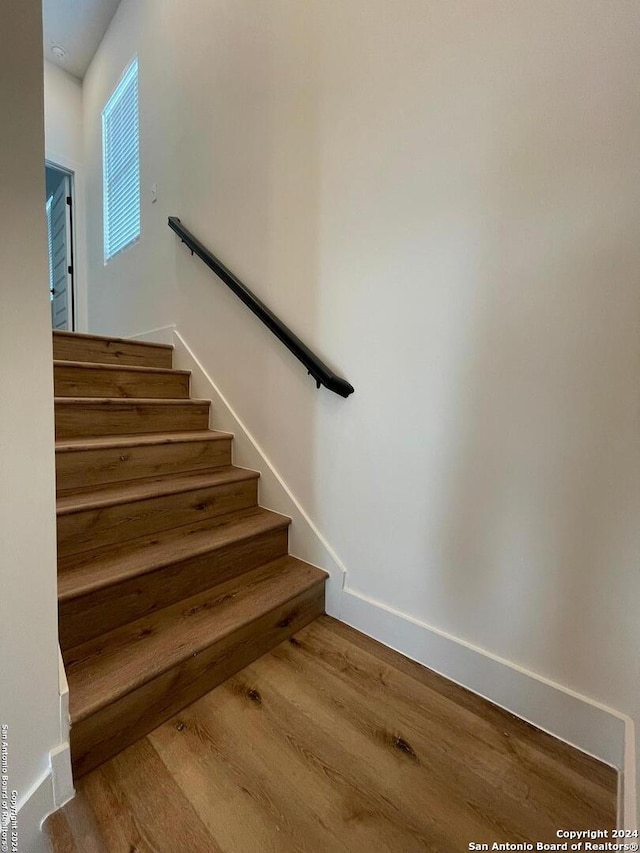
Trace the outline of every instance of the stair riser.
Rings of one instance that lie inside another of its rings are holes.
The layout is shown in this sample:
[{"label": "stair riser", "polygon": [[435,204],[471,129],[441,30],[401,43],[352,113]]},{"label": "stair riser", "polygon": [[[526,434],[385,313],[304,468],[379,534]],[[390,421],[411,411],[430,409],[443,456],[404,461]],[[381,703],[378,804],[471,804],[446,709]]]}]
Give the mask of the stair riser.
[{"label": "stair riser", "polygon": [[77,779],[142,737],[185,707],[324,613],[324,582],[267,614],[245,625],[222,640],[124,697],[72,726],[71,733],[71,745],[74,774]]},{"label": "stair riser", "polygon": [[60,400],[55,403],[56,439],[96,436],[169,432],[207,429],[209,421],[209,403],[196,403],[187,401],[175,404],[148,403],[144,402],[118,403],[87,402],[77,403]]},{"label": "stair riser", "polygon": [[181,373],[154,373],[81,367],[62,365],[54,365],[54,393],[58,397],[165,398],[185,399],[189,397],[189,375]]},{"label": "stair riser", "polygon": [[145,445],[128,447],[57,452],[56,457],[57,484],[58,490],[86,487],[148,477],[182,473],[231,465],[231,438],[214,440],[177,442],[149,446]]},{"label": "stair riser", "polygon": [[54,360],[82,361],[86,362],[129,365],[148,367],[172,368],[172,350],[164,347],[156,347],[142,344],[134,341],[102,340],[53,334],[53,354]]},{"label": "stair riser", "polygon": [[58,536],[58,556],[62,557],[120,542],[216,517],[257,504],[257,479],[248,479],[221,485],[206,487],[183,493],[167,495],[95,509],[81,511],[58,516],[57,524]]},{"label": "stair riser", "polygon": [[177,562],[161,569],[60,604],[59,612],[60,642],[63,651],[204,590],[220,584],[287,554],[287,528],[283,527],[261,534],[185,561]]}]

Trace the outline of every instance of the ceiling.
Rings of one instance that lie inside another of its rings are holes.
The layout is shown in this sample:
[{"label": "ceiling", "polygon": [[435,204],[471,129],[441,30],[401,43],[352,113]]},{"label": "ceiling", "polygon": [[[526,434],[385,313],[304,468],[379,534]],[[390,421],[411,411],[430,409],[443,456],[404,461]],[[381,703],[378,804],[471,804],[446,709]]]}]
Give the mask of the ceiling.
[{"label": "ceiling", "polygon": [[[78,78],[82,79],[118,7],[120,0],[43,0],[44,58],[54,63]],[[50,50],[54,46],[62,47],[67,55],[62,60]]]}]

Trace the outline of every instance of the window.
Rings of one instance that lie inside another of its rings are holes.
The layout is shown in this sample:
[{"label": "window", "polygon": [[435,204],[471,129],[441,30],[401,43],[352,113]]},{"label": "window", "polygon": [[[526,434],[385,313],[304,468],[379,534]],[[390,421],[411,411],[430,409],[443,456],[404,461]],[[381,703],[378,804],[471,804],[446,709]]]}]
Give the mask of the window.
[{"label": "window", "polygon": [[140,232],[140,170],[139,147],[138,80],[138,61],[136,57],[125,72],[102,112],[103,160],[104,249],[105,263],[138,239]]}]

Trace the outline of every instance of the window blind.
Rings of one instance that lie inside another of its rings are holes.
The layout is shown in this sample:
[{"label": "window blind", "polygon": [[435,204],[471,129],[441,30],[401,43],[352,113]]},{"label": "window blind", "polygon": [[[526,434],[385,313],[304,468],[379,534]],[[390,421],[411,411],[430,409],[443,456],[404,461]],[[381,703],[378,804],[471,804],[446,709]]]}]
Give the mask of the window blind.
[{"label": "window blind", "polygon": [[136,240],[140,233],[140,177],[138,87],[138,61],[136,57],[125,72],[102,112],[103,150],[104,254],[106,262]]}]

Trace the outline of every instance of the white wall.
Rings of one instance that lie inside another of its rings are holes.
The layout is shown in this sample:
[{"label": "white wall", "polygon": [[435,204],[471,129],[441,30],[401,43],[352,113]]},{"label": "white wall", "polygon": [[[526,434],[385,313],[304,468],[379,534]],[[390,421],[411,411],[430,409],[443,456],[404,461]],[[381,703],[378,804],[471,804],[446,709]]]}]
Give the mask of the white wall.
[{"label": "white wall", "polygon": [[45,142],[47,154],[50,159],[58,157],[78,163],[83,162],[83,126],[82,83],[78,79],[49,61],[44,60],[45,133]]},{"label": "white wall", "polygon": [[[1,683],[0,722],[9,726],[9,789],[17,789],[20,807],[20,850],[37,850],[34,834],[43,815],[28,807],[28,798],[49,774],[49,751],[60,744],[58,677],[55,518],[54,434],[51,327],[47,281],[48,269],[44,207],[44,152],[41,5],[37,0],[26,0],[18,4],[0,4],[0,29],[5,41],[0,60],[0,109],[4,117],[0,143],[0,161],[3,165],[0,195],[0,297],[2,325],[0,336],[0,615]],[[42,809],[52,809],[53,801],[38,797]]]},{"label": "white wall", "polygon": [[[636,2],[483,0],[322,1],[193,0],[187,16],[178,1],[124,0],[85,79],[84,95],[90,219],[91,329],[130,335],[174,321],[348,568],[347,586],[363,595],[640,720],[638,629],[640,297],[640,177],[638,169],[640,25]],[[123,69],[137,51],[141,78],[143,240],[107,267],[102,265],[99,114]],[[357,391],[347,402],[314,387],[304,370],[176,240],[166,227],[166,214],[176,214],[302,336],[353,383]],[[159,183],[160,201],[151,206],[150,186]]]},{"label": "white wall", "polygon": [[83,111],[82,96],[82,84],[77,78],[45,59],[44,67],[45,141],[45,154],[48,161],[74,174],[75,204],[74,229],[76,308],[75,314],[76,330],[86,331],[88,322],[87,287],[85,190]]}]

